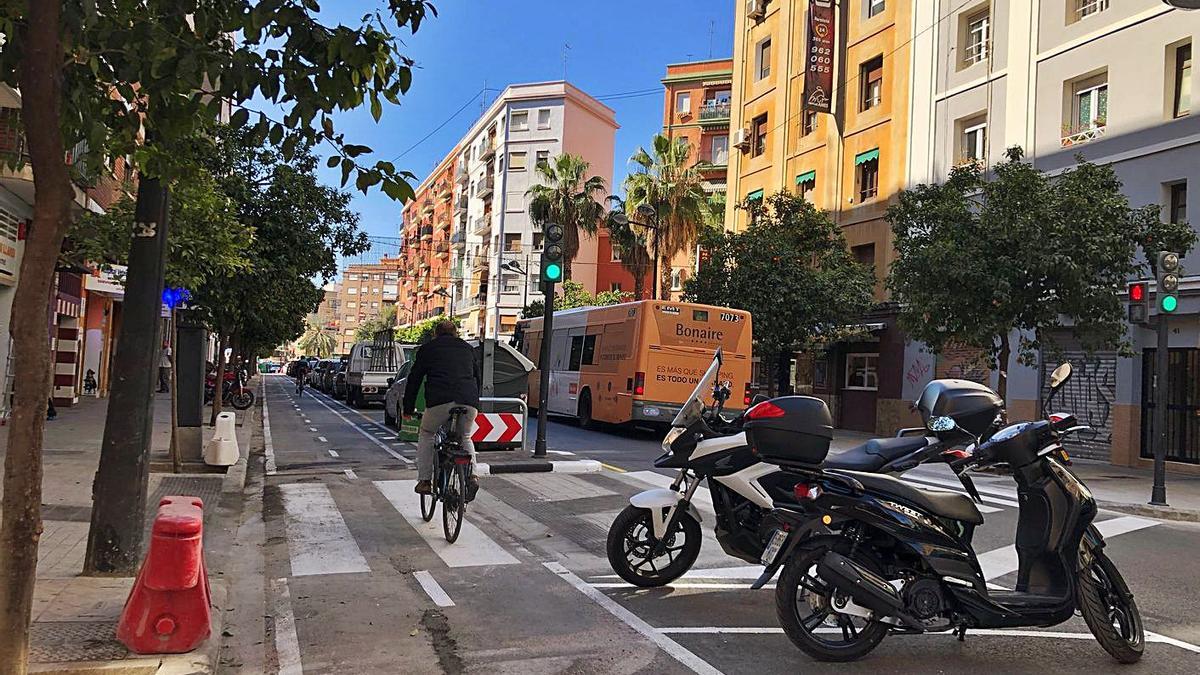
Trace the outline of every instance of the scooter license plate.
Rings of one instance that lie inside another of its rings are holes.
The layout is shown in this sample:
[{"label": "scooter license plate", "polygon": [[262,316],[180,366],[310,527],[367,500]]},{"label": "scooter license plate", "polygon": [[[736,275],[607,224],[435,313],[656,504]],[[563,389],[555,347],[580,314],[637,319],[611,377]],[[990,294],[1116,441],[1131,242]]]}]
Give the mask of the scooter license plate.
[{"label": "scooter license plate", "polygon": [[787,538],[787,533],[777,528],[773,533],[767,546],[764,550],[760,560],[763,565],[769,565],[774,562]]}]

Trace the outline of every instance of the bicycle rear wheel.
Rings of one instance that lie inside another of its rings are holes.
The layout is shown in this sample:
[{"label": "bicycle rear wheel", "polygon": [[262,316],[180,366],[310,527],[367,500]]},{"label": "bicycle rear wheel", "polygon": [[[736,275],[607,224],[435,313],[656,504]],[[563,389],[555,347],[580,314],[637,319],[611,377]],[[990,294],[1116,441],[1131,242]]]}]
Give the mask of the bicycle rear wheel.
[{"label": "bicycle rear wheel", "polygon": [[455,464],[446,479],[447,489],[442,497],[443,505],[443,529],[446,540],[450,543],[454,543],[459,535],[465,514],[466,495],[467,489],[466,478],[469,464],[461,465]]}]

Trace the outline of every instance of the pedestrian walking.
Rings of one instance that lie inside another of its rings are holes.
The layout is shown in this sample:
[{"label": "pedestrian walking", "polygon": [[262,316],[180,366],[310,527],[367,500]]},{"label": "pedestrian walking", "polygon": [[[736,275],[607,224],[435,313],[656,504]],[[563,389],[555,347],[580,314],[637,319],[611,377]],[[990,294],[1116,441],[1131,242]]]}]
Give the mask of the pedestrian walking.
[{"label": "pedestrian walking", "polygon": [[172,365],[172,350],[168,343],[164,342],[160,356],[159,371],[159,384],[158,393],[169,393],[170,389],[170,377]]}]

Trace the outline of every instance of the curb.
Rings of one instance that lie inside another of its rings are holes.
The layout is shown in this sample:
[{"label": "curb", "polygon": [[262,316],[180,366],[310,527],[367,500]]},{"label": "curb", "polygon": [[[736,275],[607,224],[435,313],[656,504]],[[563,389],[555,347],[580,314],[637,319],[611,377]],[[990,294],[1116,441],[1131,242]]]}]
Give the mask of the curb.
[{"label": "curb", "polygon": [[1097,500],[1098,508],[1134,515],[1173,521],[1190,522],[1200,522],[1200,510],[1176,508],[1168,506],[1156,506],[1148,504],[1135,504]]},{"label": "curb", "polygon": [[551,472],[575,474],[592,473],[599,473],[602,469],[601,463],[595,460],[555,461],[541,460],[519,460],[521,461],[505,462],[497,464],[477,463],[475,470],[476,476],[521,473],[542,473]]}]

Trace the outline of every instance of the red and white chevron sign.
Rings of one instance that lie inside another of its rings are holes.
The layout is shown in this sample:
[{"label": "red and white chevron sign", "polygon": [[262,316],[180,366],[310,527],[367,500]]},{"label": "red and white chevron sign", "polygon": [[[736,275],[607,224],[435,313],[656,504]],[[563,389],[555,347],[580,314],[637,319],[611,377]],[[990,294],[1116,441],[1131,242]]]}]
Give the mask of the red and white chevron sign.
[{"label": "red and white chevron sign", "polygon": [[473,442],[506,443],[511,442],[518,438],[522,431],[522,419],[520,415],[513,413],[479,413],[475,419],[476,428],[472,436]]}]

